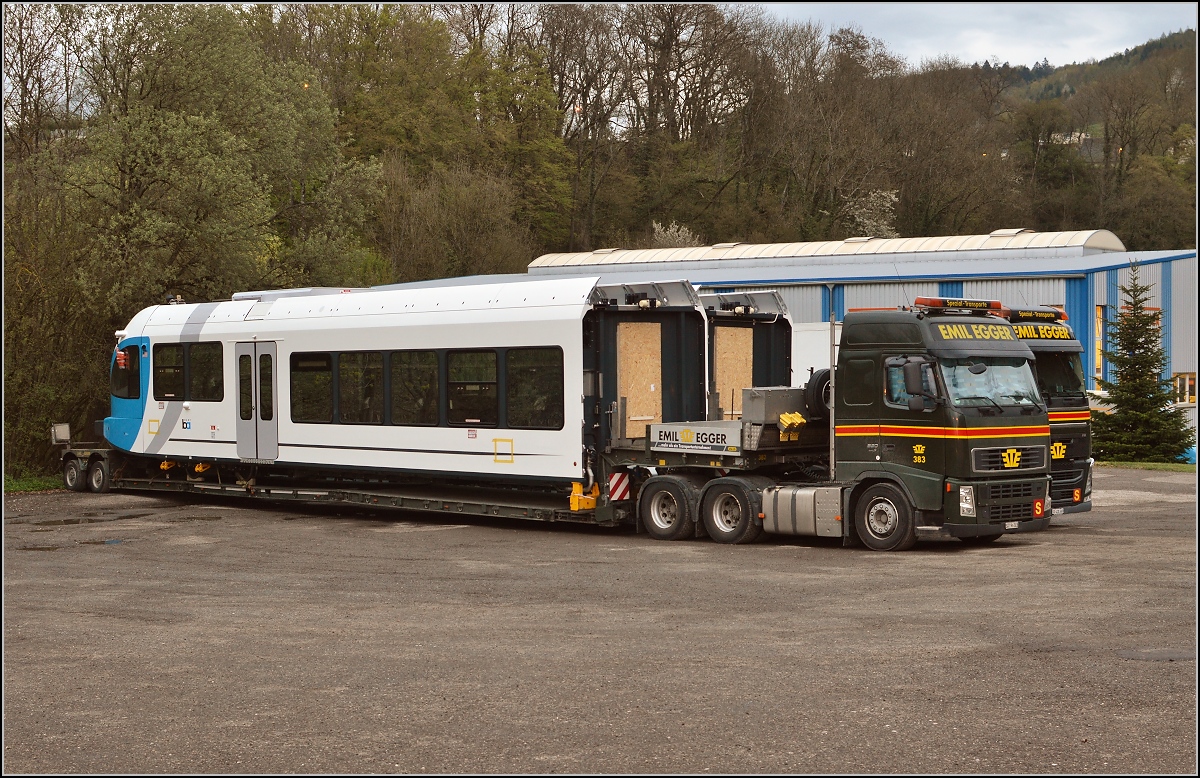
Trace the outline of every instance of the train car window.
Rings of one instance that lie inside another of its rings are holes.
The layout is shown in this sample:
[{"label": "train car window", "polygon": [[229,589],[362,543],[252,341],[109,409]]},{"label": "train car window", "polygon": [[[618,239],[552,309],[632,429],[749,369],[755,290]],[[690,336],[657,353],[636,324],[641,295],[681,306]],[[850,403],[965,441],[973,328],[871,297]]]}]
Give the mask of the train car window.
[{"label": "train car window", "polygon": [[122,349],[117,352],[110,377],[110,392],[115,397],[123,399],[140,399],[140,371],[139,348],[135,345]]},{"label": "train car window", "polygon": [[293,353],[290,358],[291,410],[291,418],[293,422],[304,423],[327,423],[333,420],[333,399],[332,358],[330,353],[309,353]]},{"label": "train car window", "polygon": [[253,386],[252,369],[253,361],[251,356],[243,353],[239,358],[238,372],[239,376],[239,412],[241,420],[251,420],[253,416]]},{"label": "train car window", "polygon": [[506,382],[507,426],[517,428],[562,429],[564,420],[563,352],[559,347],[511,349],[507,351],[505,364]]},{"label": "train car window", "polygon": [[155,400],[184,400],[184,349],[182,344],[156,344],[153,349],[153,373],[154,383],[153,392]]},{"label": "train car window", "polygon": [[383,361],[381,352],[341,352],[338,358],[338,379],[339,419],[340,423],[363,424],[381,424],[383,420]]},{"label": "train car window", "polygon": [[269,421],[273,418],[273,398],[272,389],[273,385],[272,374],[272,355],[262,353],[259,357],[259,370],[260,384],[259,388],[260,406],[260,420]]},{"label": "train car window", "polygon": [[195,401],[223,401],[223,375],[222,344],[218,342],[202,342],[187,345],[188,373],[188,399]]},{"label": "train car window", "polygon": [[392,353],[390,357],[391,391],[391,418],[393,424],[412,426],[436,426],[439,421],[438,400],[439,396],[438,353],[431,351],[402,351]]},{"label": "train car window", "polygon": [[495,351],[448,352],[448,419],[451,424],[486,426],[496,426],[498,422],[497,358]]}]

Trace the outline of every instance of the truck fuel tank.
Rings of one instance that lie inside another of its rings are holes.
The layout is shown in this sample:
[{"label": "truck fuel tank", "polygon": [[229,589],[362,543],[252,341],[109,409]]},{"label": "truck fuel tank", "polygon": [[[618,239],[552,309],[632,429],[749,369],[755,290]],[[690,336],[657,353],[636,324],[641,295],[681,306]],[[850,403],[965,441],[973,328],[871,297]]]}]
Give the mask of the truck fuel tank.
[{"label": "truck fuel tank", "polygon": [[819,487],[792,485],[781,485],[765,488],[762,498],[763,526],[765,531],[781,534],[818,536],[825,537],[841,537],[843,533],[841,501],[842,488],[834,486]]}]

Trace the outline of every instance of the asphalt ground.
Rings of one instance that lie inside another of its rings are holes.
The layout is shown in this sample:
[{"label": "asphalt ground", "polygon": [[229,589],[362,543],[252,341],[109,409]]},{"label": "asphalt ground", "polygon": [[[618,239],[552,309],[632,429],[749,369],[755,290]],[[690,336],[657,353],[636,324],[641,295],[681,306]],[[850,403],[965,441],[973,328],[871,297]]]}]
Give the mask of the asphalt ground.
[{"label": "asphalt ground", "polygon": [[775,537],[743,548],[699,540],[665,543],[625,529],[484,520],[450,521],[440,515],[323,511],[128,493],[5,495],[3,773],[1160,773],[1195,774],[1196,768],[1196,475],[1099,468],[1093,512],[1058,517],[1046,532],[1009,536],[986,548],[941,540],[896,555],[842,547],[834,540]]}]

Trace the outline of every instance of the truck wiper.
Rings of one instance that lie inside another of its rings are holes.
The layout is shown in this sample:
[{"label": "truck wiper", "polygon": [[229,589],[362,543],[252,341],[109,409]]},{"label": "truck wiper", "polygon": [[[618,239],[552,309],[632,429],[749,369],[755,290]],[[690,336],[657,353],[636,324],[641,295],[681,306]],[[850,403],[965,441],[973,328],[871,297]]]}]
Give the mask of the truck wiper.
[{"label": "truck wiper", "polygon": [[961,401],[966,400],[985,400],[989,402],[1003,413],[1003,407],[992,398],[985,396],[964,396],[957,398]]},{"label": "truck wiper", "polygon": [[1000,395],[1010,397],[1018,401],[1018,407],[1021,400],[1027,400],[1041,411],[1045,413],[1046,408],[1033,397],[1022,394],[1012,394],[1008,395]]}]

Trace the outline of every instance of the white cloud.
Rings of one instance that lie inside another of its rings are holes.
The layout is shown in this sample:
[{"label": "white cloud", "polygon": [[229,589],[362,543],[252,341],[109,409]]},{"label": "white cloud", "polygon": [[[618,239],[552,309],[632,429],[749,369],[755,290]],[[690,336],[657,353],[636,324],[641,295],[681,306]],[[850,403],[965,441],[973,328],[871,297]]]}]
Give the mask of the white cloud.
[{"label": "white cloud", "polygon": [[798,21],[812,20],[828,28],[856,25],[867,35],[883,40],[889,49],[915,66],[945,53],[968,63],[996,58],[1014,65],[1032,65],[1046,58],[1055,66],[1105,58],[1168,33],[1197,27],[1197,6],[1192,3],[768,3],[763,10],[777,18]]}]

